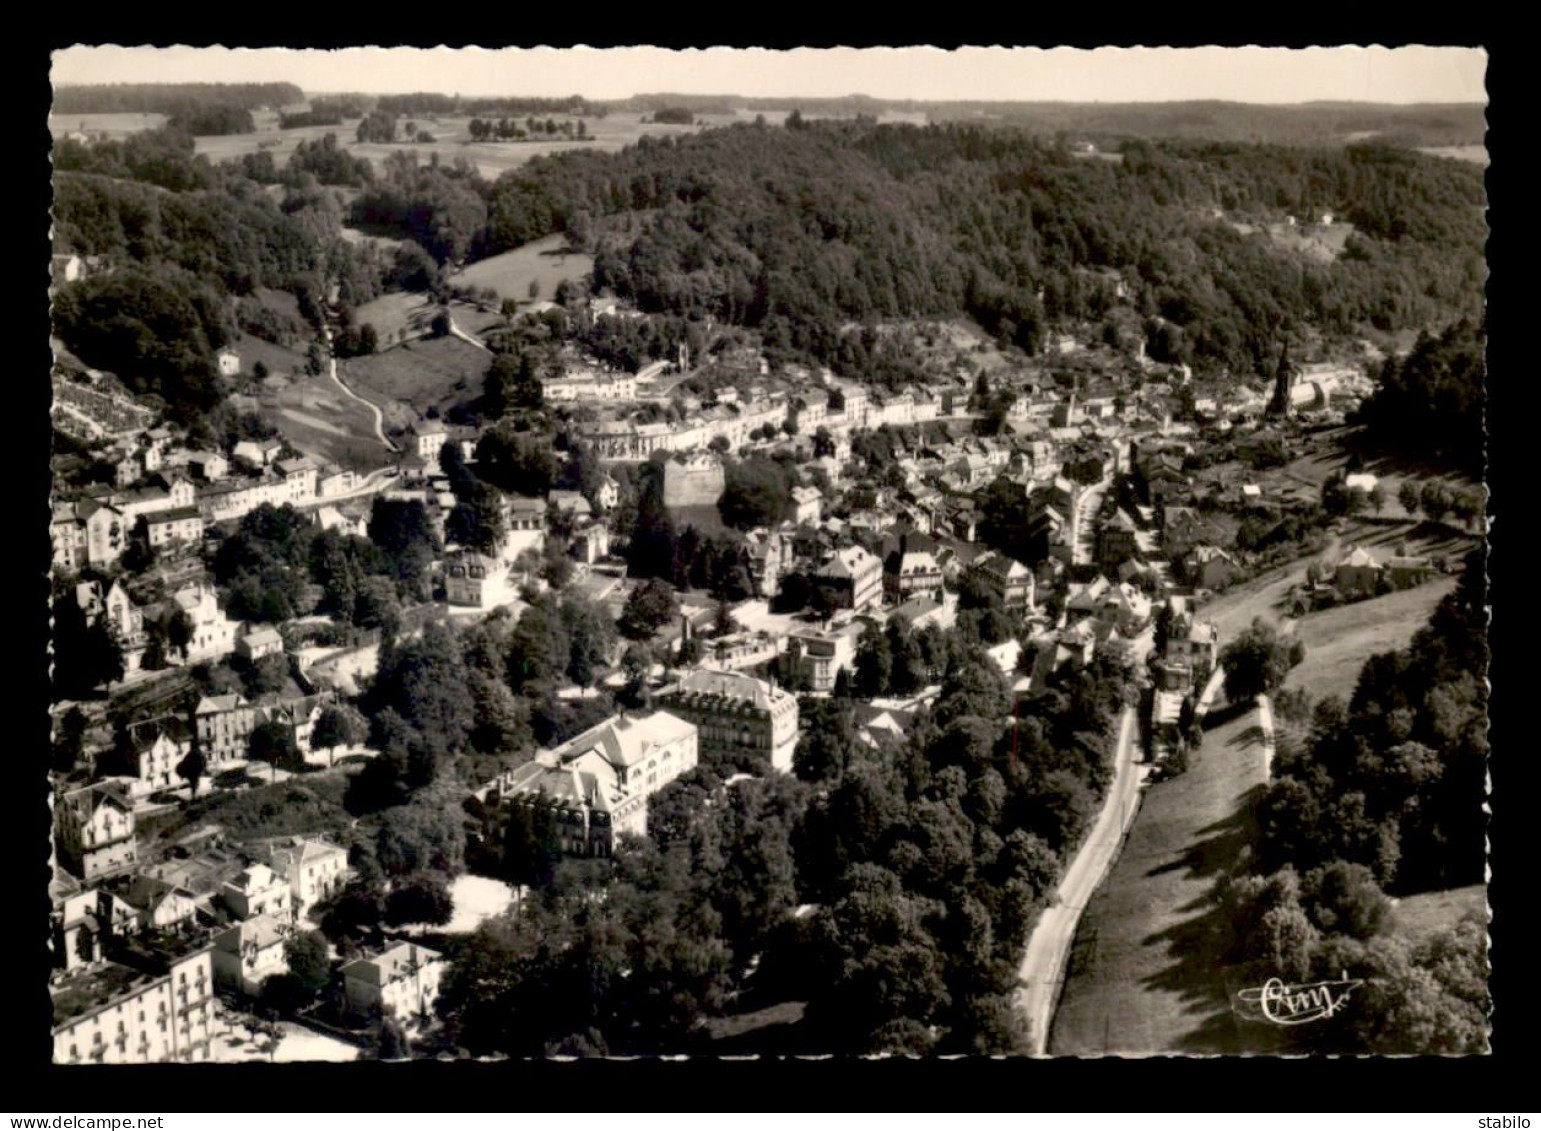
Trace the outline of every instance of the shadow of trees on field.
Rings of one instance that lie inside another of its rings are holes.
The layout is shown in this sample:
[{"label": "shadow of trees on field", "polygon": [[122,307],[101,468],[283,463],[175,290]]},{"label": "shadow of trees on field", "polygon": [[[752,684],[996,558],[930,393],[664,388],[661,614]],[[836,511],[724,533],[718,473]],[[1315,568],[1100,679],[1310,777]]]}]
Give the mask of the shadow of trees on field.
[{"label": "shadow of trees on field", "polygon": [[[1182,870],[1187,878],[1211,880],[1203,893],[1177,909],[1189,917],[1169,928],[1142,939],[1144,946],[1163,946],[1171,961],[1165,968],[1143,980],[1146,987],[1175,994],[1181,1001],[1184,1014],[1203,1019],[1179,1041],[1180,1051],[1223,1053],[1257,1051],[1235,1023],[1222,974],[1233,948],[1234,928],[1219,901],[1219,883],[1254,841],[1256,832],[1255,808],[1265,789],[1259,785],[1247,790],[1229,816],[1198,831],[1194,842],[1181,856],[1148,872],[1149,876]],[[1260,728],[1252,727],[1228,743],[1235,747],[1254,740]]]},{"label": "shadow of trees on field", "polygon": [[1256,708],[1256,703],[1249,701],[1233,702],[1226,700],[1212,706],[1202,721],[1202,729],[1206,732],[1217,729],[1235,720]]}]

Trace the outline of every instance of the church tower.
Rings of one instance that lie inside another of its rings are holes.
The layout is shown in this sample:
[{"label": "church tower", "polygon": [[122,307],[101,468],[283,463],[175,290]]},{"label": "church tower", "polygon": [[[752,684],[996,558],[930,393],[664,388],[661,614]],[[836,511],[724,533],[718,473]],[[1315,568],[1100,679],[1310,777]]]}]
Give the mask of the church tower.
[{"label": "church tower", "polygon": [[1289,414],[1291,406],[1291,389],[1299,374],[1298,368],[1290,361],[1287,341],[1282,347],[1279,361],[1275,375],[1273,395],[1267,409],[1268,416],[1283,416]]}]

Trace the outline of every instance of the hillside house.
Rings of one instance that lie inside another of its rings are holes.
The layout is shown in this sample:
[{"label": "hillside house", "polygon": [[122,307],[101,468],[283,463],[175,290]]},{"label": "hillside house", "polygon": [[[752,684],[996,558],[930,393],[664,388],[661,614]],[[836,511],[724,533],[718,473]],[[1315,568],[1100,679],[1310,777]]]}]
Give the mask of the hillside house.
[{"label": "hillside house", "polygon": [[103,782],[76,789],[58,796],[55,806],[56,853],[60,866],[88,882],[132,867],[137,859],[133,802],[127,787],[119,782]]},{"label": "hillside house", "polygon": [[439,993],[439,987],[448,964],[442,954],[411,942],[399,942],[372,958],[357,959],[341,967],[346,1005],[350,1014],[359,1019],[392,1016],[404,1021],[430,1014]]},{"label": "hillside house", "polygon": [[285,944],[289,936],[287,924],[276,915],[263,915],[237,923],[215,936],[212,957],[215,984],[253,998],[260,994],[263,983],[267,978],[288,972]]}]

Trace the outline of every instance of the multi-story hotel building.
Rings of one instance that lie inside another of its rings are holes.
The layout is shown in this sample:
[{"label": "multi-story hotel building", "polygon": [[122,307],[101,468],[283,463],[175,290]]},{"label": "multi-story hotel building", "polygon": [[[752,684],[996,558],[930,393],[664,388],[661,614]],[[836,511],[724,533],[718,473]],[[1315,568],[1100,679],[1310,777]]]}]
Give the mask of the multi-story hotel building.
[{"label": "multi-story hotel building", "polygon": [[672,713],[694,724],[698,730],[700,752],[731,758],[744,754],[779,771],[790,772],[798,734],[799,711],[795,696],[762,680],[736,672],[697,670],[657,695],[658,702]]}]

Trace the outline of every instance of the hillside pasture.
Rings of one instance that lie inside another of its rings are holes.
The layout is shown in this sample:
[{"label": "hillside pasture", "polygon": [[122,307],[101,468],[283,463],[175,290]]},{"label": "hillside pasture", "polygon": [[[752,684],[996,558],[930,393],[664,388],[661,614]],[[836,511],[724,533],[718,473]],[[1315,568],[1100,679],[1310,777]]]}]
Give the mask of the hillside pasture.
[{"label": "hillside pasture", "polygon": [[1487,916],[1486,885],[1477,884],[1465,887],[1419,894],[1401,899],[1396,904],[1392,917],[1392,933],[1411,943],[1416,943],[1435,933],[1452,928],[1467,917],[1476,917],[1485,921]]},{"label": "hillside pasture", "polygon": [[370,356],[340,363],[341,377],[356,393],[385,410],[389,424],[400,421],[399,406],[409,406],[416,414],[405,419],[415,419],[433,406],[442,413],[454,404],[473,400],[481,395],[484,377],[490,362],[490,354],[454,336],[410,342]]},{"label": "hillside pasture", "polygon": [[424,292],[389,292],[355,309],[355,318],[359,325],[368,324],[375,327],[381,347],[427,333],[438,308]]},{"label": "hillside pasture", "polygon": [[515,299],[521,303],[530,303],[529,288],[532,281],[539,287],[536,301],[552,299],[559,284],[565,280],[582,278],[593,271],[593,257],[569,250],[566,236],[553,234],[511,251],[482,260],[453,275],[449,280],[452,285],[494,289],[501,299]]},{"label": "hillside pasture", "polygon": [[344,393],[328,376],[300,380],[274,394],[262,398],[259,413],[297,449],[317,459],[334,463],[361,473],[376,469],[392,461],[393,454],[383,447],[375,435],[373,417],[366,407]]},{"label": "hillside pasture", "polygon": [[236,336],[230,344],[240,357],[242,372],[251,376],[259,360],[266,367],[270,374],[288,378],[304,375],[307,359],[305,352],[274,344],[254,335],[243,333]]}]

